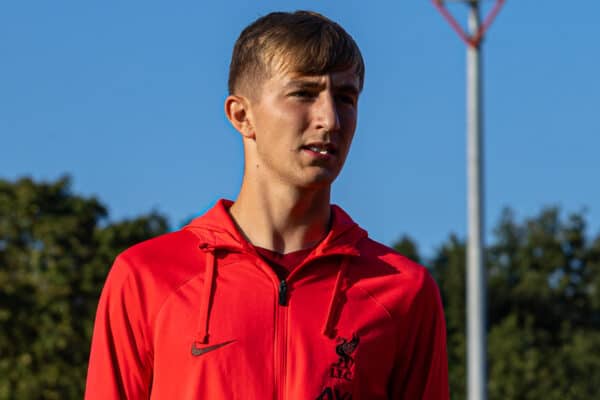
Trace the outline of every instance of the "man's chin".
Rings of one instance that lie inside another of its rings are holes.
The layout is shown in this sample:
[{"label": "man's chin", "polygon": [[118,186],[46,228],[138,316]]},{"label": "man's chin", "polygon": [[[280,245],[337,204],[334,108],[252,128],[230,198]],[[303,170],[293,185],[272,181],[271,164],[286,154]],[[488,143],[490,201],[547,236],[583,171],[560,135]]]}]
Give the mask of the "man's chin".
[{"label": "man's chin", "polygon": [[329,188],[333,183],[337,177],[338,173],[333,173],[330,171],[322,171],[318,173],[304,179],[299,186],[306,189],[320,189]]}]

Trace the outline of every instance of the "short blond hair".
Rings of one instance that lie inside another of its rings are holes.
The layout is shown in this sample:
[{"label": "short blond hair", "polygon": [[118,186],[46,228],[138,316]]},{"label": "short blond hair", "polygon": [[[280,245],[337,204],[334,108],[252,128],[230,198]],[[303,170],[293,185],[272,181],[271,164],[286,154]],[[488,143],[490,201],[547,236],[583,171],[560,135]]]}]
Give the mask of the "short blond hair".
[{"label": "short blond hair", "polygon": [[338,24],[322,15],[312,11],[297,11],[292,13],[284,12],[273,12],[256,20],[242,31],[234,46],[230,67],[228,86],[230,94],[236,94],[241,91],[258,89],[260,83],[271,76],[274,70],[286,70],[311,75],[316,75],[353,69],[359,79],[359,91],[363,87],[365,68],[361,52],[353,38]]}]

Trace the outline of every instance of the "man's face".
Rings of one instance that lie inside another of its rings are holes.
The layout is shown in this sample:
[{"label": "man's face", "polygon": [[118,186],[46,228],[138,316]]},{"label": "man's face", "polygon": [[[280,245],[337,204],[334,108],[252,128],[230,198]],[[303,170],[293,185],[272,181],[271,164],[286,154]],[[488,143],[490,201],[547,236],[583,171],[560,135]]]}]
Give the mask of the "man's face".
[{"label": "man's face", "polygon": [[357,109],[359,93],[359,79],[352,70],[319,75],[304,75],[292,72],[277,72],[264,81],[256,98],[250,101],[249,116],[255,135],[255,164],[247,167],[262,169],[259,174],[297,187],[308,188],[316,188],[330,185],[340,172],[349,150],[357,123]]}]

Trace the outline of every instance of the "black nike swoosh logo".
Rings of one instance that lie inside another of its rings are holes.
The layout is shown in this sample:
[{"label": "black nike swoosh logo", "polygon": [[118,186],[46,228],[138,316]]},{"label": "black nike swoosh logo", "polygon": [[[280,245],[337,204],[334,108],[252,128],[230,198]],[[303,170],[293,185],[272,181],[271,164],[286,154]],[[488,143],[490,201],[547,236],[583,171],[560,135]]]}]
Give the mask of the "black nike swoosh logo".
[{"label": "black nike swoosh logo", "polygon": [[199,348],[201,347],[197,347],[197,342],[192,343],[191,354],[194,356],[199,356],[220,348],[236,341],[237,340],[231,340],[229,341],[228,341],[217,344],[210,346]]}]

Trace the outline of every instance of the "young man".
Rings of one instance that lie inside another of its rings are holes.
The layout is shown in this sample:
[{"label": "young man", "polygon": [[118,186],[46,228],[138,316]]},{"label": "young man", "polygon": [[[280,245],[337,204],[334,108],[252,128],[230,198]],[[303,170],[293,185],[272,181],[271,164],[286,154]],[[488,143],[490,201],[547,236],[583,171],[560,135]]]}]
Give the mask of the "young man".
[{"label": "young man", "polygon": [[330,205],[330,186],[343,167],[356,127],[358,99],[363,85],[364,65],[360,51],[352,38],[337,24],[314,12],[271,13],[247,27],[236,42],[231,62],[228,97],[225,103],[225,113],[244,141],[245,164],[243,182],[236,202],[221,200],[210,211],[181,230],[131,247],[118,257],[108,277],[97,312],[86,390],[86,399],[140,398],[165,399],[448,399],[448,387],[444,318],[438,290],[427,270],[373,240],[338,207]]}]

